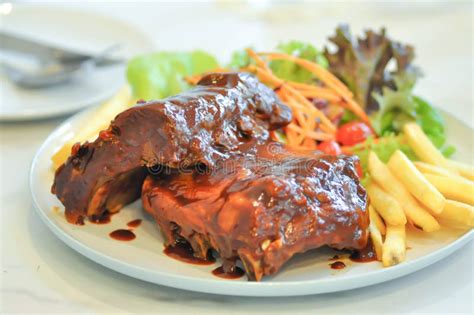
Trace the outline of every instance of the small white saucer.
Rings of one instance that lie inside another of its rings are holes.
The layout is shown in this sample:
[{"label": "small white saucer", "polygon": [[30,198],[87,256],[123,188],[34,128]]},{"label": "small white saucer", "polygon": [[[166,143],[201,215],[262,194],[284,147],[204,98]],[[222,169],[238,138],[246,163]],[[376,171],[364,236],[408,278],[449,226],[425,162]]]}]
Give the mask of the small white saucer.
[{"label": "small white saucer", "polygon": [[[45,5],[21,5],[13,4],[10,12],[0,13],[1,21],[0,30],[15,33],[36,40],[42,41],[81,52],[97,54],[114,44],[119,43],[121,48],[114,57],[128,59],[138,54],[150,51],[152,47],[149,41],[144,34],[125,22],[113,18],[90,12],[57,7],[49,7]],[[113,95],[120,87],[126,83],[125,72],[125,64],[101,68],[94,71],[87,76],[64,84],[44,89],[26,89],[16,86],[0,73],[0,121],[33,120],[63,115],[75,112],[85,107],[95,105]]]}]

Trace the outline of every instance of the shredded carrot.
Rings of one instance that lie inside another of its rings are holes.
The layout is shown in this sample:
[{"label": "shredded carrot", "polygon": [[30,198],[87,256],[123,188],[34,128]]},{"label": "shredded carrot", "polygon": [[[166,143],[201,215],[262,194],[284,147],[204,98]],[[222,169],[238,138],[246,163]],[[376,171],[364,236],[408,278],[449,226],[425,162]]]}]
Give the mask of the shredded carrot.
[{"label": "shredded carrot", "polygon": [[247,48],[246,51],[248,53],[249,57],[253,59],[256,62],[257,66],[262,68],[271,73],[271,71],[270,69],[260,56],[256,53],[250,48]]},{"label": "shredded carrot", "polygon": [[313,150],[317,148],[317,146],[315,140],[308,138],[306,138],[303,143],[303,145],[304,147],[309,149],[313,149]]},{"label": "shredded carrot", "polygon": [[[332,139],[336,129],[332,122],[304,96],[296,89],[288,85],[282,80],[264,69],[256,66],[249,66],[246,70],[256,73],[259,78],[264,82],[274,87],[279,87],[277,93],[280,97],[282,101],[286,103],[292,110],[294,115],[294,121],[291,125],[298,128],[290,127],[287,142],[295,146],[301,146],[305,139],[305,138],[312,137],[316,140],[321,140]],[[317,126],[322,131],[315,134],[313,133]],[[321,124],[317,123],[319,120]],[[290,132],[299,130],[297,132]]]},{"label": "shredded carrot", "polygon": [[[344,109],[350,110],[370,126],[370,122],[365,112],[353,98],[353,93],[335,76],[330,72],[316,63],[290,55],[279,53],[257,53],[251,49],[247,49],[248,56],[255,62],[239,70],[252,73],[259,78],[261,82],[274,89],[280,100],[290,108],[293,114],[293,119],[284,129],[287,144],[297,148],[310,149],[316,149],[319,141],[334,140],[337,129],[332,120],[340,116]],[[288,60],[311,72],[315,77],[314,84],[286,81],[278,77],[273,73],[268,64],[272,60]],[[311,100],[320,99],[326,101],[328,105],[324,112],[317,108]],[[203,75],[185,77],[187,83],[196,84],[201,79]],[[351,153],[352,148],[342,147],[343,153]],[[272,132],[272,139],[278,139],[277,135]]]},{"label": "shredded carrot", "polygon": [[329,86],[338,86],[346,95],[353,96],[351,91],[336,77],[331,73],[316,63],[300,58],[291,55],[279,53],[260,53],[259,55],[265,56],[270,60],[276,60],[280,59],[287,60],[291,61],[297,64],[311,72],[315,74],[321,81]]},{"label": "shredded carrot", "polygon": [[318,109],[306,98],[299,92],[293,88],[289,86],[284,86],[284,88],[288,90],[293,96],[293,97],[308,108],[308,110],[312,111],[316,113],[318,118],[322,120],[320,121],[329,129],[331,133],[335,133],[336,132],[336,128],[332,122]]},{"label": "shredded carrot", "polygon": [[251,65],[247,67],[246,68],[247,71],[256,73],[257,75],[263,82],[268,83],[275,87],[279,87],[283,85],[284,81],[276,77],[276,76],[269,72],[264,69],[257,67],[253,65]]},{"label": "shredded carrot", "polygon": [[291,86],[300,90],[312,90],[317,86],[313,85],[302,83],[292,81],[288,81],[287,84],[289,84]]},{"label": "shredded carrot", "polygon": [[201,79],[204,76],[200,75],[196,75],[192,76],[188,76],[184,77],[184,80],[188,83],[192,85],[196,85]]},{"label": "shredded carrot", "polygon": [[284,54],[276,53],[260,53],[260,55],[265,56],[270,60],[275,60],[280,59],[292,61],[316,75],[322,82],[341,96],[343,100],[347,103],[349,109],[355,113],[359,118],[370,126],[370,122],[368,117],[365,112],[353,99],[353,95],[347,87],[336,77],[324,68],[317,64],[304,59],[298,58],[294,56]]},{"label": "shredded carrot", "polygon": [[[330,140],[334,139],[334,135],[329,134],[320,132],[312,131],[306,133],[309,139],[310,138],[316,140],[324,141],[325,140]],[[305,133],[305,132],[302,128],[297,126],[294,124],[290,124],[286,127],[290,130],[301,133]]]},{"label": "shredded carrot", "polygon": [[326,125],[328,130],[332,133],[335,133],[336,128],[330,120],[318,109],[305,97],[297,90],[290,86],[285,84],[284,81],[278,78],[274,75],[270,73],[266,72],[262,69],[257,67],[251,67],[250,65],[249,70],[253,70],[264,82],[270,82],[274,86],[278,86],[282,88],[287,90],[298,102],[304,106],[307,111],[311,111],[315,113],[322,123]]},{"label": "shredded carrot", "polygon": [[304,96],[308,98],[321,98],[327,100],[327,101],[337,103],[342,101],[343,99],[339,96],[333,92],[329,90],[303,90],[299,92]]},{"label": "shredded carrot", "polygon": [[334,104],[331,104],[327,107],[326,114],[332,121],[342,117],[344,113],[344,108],[345,108],[344,104],[341,105],[338,103]]},{"label": "shredded carrot", "polygon": [[287,126],[285,129],[286,131],[287,140],[287,144],[292,145],[290,146],[295,146],[296,143],[295,142],[296,132],[295,132]]}]

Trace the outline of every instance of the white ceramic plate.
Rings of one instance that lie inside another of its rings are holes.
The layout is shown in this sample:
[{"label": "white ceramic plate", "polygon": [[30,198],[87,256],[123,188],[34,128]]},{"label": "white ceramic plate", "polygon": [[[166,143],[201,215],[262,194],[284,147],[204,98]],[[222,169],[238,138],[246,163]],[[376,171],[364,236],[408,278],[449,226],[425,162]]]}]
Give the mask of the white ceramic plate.
[{"label": "white ceramic plate", "polygon": [[[236,280],[226,280],[212,276],[211,271],[219,265],[201,266],[182,263],[170,258],[163,253],[163,241],[158,229],[150,217],[144,214],[139,201],[128,206],[112,217],[112,222],[105,225],[98,225],[87,223],[83,226],[76,226],[67,223],[63,215],[62,205],[50,192],[53,174],[50,158],[73,134],[79,130],[90,111],[87,111],[76,115],[64,123],[49,136],[39,150],[33,161],[30,176],[31,191],[35,207],[40,217],[53,232],[70,247],[98,263],[111,269],[138,279],[167,286],[189,290],[218,294],[249,296],[288,296],[303,295],[341,291],[379,283],[400,277],[423,268],[449,255],[472,239],[473,231],[468,229],[449,229],[443,227],[441,231],[429,234],[413,230],[409,230],[407,258],[404,263],[390,268],[383,268],[379,262],[363,263],[353,263],[345,258],[347,267],[341,271],[330,269],[328,259],[336,253],[329,249],[319,249],[295,257],[275,276],[266,278],[261,282],[247,282],[246,277]],[[446,115],[450,143],[458,148],[457,159],[469,161],[472,156],[473,131],[452,116]],[[144,219],[142,225],[135,229],[136,239],[130,242],[122,242],[111,239],[108,234],[115,229],[127,227],[125,223],[138,218]],[[55,206],[61,210],[55,211]]]},{"label": "white ceramic plate", "polygon": [[[56,7],[49,7],[43,4],[39,5],[20,5],[14,4],[11,12],[7,15],[1,15],[0,29],[24,36],[81,52],[98,54],[108,47],[117,43],[122,47],[114,56],[125,59],[152,49],[150,42],[142,33],[127,23],[108,17],[94,13]],[[43,89],[26,89],[16,86],[2,74],[0,74],[1,93],[0,98],[0,121],[11,121],[41,119],[75,112],[85,107],[97,104],[113,95],[125,82],[124,70],[125,64],[108,67],[100,68],[89,74],[68,83]]]}]

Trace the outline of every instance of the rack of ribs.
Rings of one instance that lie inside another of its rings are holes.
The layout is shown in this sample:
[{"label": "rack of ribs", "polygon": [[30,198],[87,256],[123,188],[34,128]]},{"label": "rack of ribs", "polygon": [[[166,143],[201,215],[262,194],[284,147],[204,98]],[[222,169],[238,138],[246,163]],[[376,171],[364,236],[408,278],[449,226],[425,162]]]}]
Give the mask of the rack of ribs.
[{"label": "rack of ribs", "polygon": [[231,272],[239,259],[242,263],[250,280],[260,280],[263,276],[276,273],[293,255],[326,245],[339,249],[363,249],[367,244],[369,223],[366,192],[360,184],[354,167],[355,157],[322,155],[318,152],[293,150],[277,143],[268,142],[263,144],[247,144],[239,148],[239,154],[230,159],[223,160],[212,169],[192,170],[162,169],[161,173],[155,176],[149,175],[145,180],[142,190],[143,208],[154,217],[165,237],[165,245],[175,245],[180,242],[190,243],[196,257],[206,260],[211,249],[219,253],[225,272]]},{"label": "rack of ribs", "polygon": [[218,159],[229,158],[238,146],[250,141],[265,142],[269,137],[269,130],[277,129],[291,122],[291,111],[279,101],[274,92],[247,73],[216,73],[204,76],[195,88],[187,92],[163,100],[141,103],[119,114],[94,142],[74,145],[69,159],[56,170],[52,191],[64,205],[66,217],[69,223],[81,224],[85,217],[93,218],[102,216],[105,212],[116,212],[126,204],[138,198],[148,168],[158,165],[174,168],[196,165],[203,165],[212,169]]}]

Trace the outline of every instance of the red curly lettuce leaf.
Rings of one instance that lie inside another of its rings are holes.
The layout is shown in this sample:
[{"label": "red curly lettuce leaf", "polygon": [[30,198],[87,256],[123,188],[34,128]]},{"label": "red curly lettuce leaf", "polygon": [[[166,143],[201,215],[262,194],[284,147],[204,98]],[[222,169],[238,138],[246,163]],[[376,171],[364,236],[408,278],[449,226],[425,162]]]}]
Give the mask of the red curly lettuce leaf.
[{"label": "red curly lettuce leaf", "polygon": [[[364,37],[360,38],[355,38],[351,35],[348,25],[341,25],[336,30],[336,35],[330,38],[336,49],[332,53],[327,47],[325,50],[325,55],[329,63],[329,69],[345,83],[354,94],[356,101],[368,112],[377,110],[379,105],[373,96],[373,92],[381,92],[384,87],[394,87],[393,73],[399,74],[408,71],[417,73],[411,63],[414,57],[414,52],[413,47],[395,42],[388,38],[384,29],[377,33],[371,30],[367,30]],[[390,64],[394,64],[395,72],[389,69]]]}]

